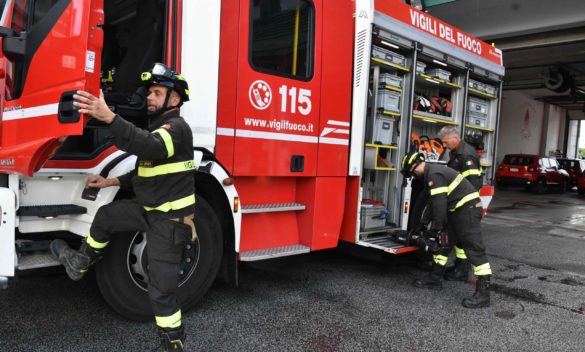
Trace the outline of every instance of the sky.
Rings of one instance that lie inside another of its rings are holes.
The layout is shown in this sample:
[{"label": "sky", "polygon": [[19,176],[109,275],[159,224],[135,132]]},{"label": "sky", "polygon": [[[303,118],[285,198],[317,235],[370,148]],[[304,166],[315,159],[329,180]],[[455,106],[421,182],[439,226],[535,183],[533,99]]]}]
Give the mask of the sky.
[{"label": "sky", "polygon": [[580,133],[578,147],[581,148],[585,148],[585,120],[581,120]]}]

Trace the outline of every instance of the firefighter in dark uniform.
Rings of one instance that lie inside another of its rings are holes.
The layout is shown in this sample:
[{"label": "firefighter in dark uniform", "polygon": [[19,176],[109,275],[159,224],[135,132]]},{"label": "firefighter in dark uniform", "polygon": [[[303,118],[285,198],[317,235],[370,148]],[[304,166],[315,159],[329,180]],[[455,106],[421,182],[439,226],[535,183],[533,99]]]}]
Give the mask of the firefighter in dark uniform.
[{"label": "firefighter in dark uniform", "polygon": [[[481,170],[480,159],[475,149],[461,138],[455,126],[445,126],[439,131],[438,135],[444,146],[450,150],[449,156],[449,160],[447,165],[457,171],[470,182],[478,192],[483,185],[482,168]],[[454,266],[447,268],[445,275],[445,279],[449,281],[467,281],[469,275],[470,267],[465,252],[461,247],[460,243],[455,243],[454,248],[456,257]]]},{"label": "firefighter in dark uniform", "polygon": [[133,190],[137,198],[130,200],[118,200],[101,207],[96,214],[88,235],[79,250],[73,250],[62,240],[54,240],[51,245],[51,250],[64,266],[71,279],[80,280],[89,267],[101,259],[112,236],[116,233],[134,231],[145,231],[147,238],[147,252],[149,273],[148,293],[160,337],[163,351],[184,351],[185,335],[177,293],[180,260],[185,246],[196,237],[193,220],[195,200],[193,139],[191,129],[179,114],[179,107],[189,99],[188,85],[183,76],[164,65],[156,63],[149,71],[142,73],[141,79],[148,90],[147,103],[150,125],[148,130],[140,129],[109,109],[102,96],[98,98],[84,91],[78,91],[74,98],[79,111],[108,124],[116,146],[122,150],[137,156],[135,171],[110,180],[97,175],[88,177],[87,186],[100,188],[115,186]]},{"label": "firefighter in dark uniform", "polygon": [[[448,222],[453,231],[448,233],[448,242],[459,243],[465,251],[478,279],[475,293],[472,297],[466,298],[462,301],[463,307],[474,308],[486,307],[490,305],[490,299],[489,288],[492,271],[486,255],[481,233],[480,222],[483,210],[479,194],[467,179],[452,169],[443,165],[426,163],[423,155],[415,151],[405,155],[402,161],[402,172],[405,177],[415,177],[423,180],[428,186],[431,198],[432,210],[432,232],[441,234]],[[427,276],[413,281],[416,287],[442,289],[442,281],[449,254],[451,248],[446,243],[433,257],[433,269]]]}]

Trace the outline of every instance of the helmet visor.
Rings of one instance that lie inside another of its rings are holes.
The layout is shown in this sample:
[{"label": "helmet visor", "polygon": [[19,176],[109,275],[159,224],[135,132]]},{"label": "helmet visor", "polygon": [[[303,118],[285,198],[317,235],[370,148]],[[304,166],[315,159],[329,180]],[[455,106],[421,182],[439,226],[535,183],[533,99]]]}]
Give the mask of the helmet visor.
[{"label": "helmet visor", "polygon": [[164,77],[168,79],[172,79],[174,74],[174,73],[171,69],[166,66],[162,64],[156,63],[151,70],[152,75],[155,76],[160,76]]},{"label": "helmet visor", "polygon": [[171,69],[162,64],[157,63],[153,66],[151,70],[141,73],[141,79],[144,84],[149,85],[155,83],[159,84],[165,82],[170,84],[164,84],[173,88],[173,78],[175,74]]}]

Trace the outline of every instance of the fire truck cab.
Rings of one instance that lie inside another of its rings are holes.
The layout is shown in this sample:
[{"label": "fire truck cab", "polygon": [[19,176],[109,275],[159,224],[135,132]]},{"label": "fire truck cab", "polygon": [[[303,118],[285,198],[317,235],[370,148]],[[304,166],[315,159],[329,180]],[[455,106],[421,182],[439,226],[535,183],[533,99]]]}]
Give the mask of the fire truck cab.
[{"label": "fire truck cab", "polygon": [[[439,127],[452,124],[481,152],[486,184],[492,184],[503,71],[501,51],[397,0],[223,0],[219,1],[145,0],[1,0],[0,105],[0,284],[20,271],[60,264],[47,253],[48,241],[57,237],[79,243],[86,235],[99,206],[133,195],[115,188],[85,189],[85,178],[94,173],[113,179],[132,170],[135,158],[112,145],[107,126],[82,115],[72,106],[72,94],[81,89],[97,95],[101,89],[111,110],[146,129],[145,92],[138,77],[154,62],[163,62],[181,72],[189,82],[191,99],[180,111],[193,130],[196,159],[196,242],[186,247],[180,280],[180,298],[186,310],[196,304],[218,275],[237,282],[237,262],[259,260],[337,247],[339,240],[396,254],[417,250],[392,241],[392,231],[408,228],[419,220],[427,201],[413,202],[421,191],[398,173],[401,154],[418,147],[430,162],[445,162],[446,155],[435,138]],[[121,233],[110,243],[106,257],[96,267],[97,282],[105,299],[118,313],[133,319],[150,319],[146,287],[148,272],[144,250],[148,235],[139,233]],[[487,187],[483,194],[488,204],[494,188]]]}]

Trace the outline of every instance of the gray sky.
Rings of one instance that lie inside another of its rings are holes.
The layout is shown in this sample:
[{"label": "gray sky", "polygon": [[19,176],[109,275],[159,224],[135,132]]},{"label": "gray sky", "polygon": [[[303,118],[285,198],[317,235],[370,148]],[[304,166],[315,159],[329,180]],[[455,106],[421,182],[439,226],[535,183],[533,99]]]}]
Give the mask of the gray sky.
[{"label": "gray sky", "polygon": [[578,147],[581,148],[585,148],[585,120],[581,120],[580,133]]}]

